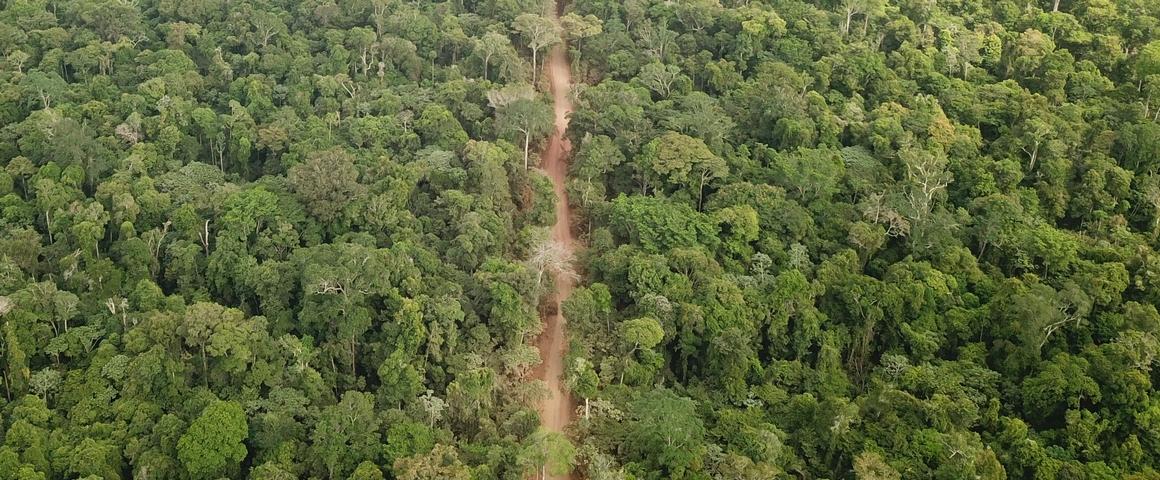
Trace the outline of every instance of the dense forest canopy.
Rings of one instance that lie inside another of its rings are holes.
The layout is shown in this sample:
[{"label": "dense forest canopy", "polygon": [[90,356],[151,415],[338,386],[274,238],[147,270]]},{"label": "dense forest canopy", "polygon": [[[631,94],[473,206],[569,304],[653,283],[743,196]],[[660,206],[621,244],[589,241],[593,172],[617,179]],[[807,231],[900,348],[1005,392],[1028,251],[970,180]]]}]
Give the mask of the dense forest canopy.
[{"label": "dense forest canopy", "polygon": [[[0,479],[521,479],[547,472],[591,479],[1158,479],[1160,470],[1160,311],[1160,2],[1145,0],[573,0],[557,7],[538,0],[258,0],[0,0],[0,427]],[[569,268],[548,239],[556,194],[536,155],[555,126],[543,68],[548,52],[564,43],[573,68],[569,197],[574,231],[585,246],[573,263],[582,283],[562,305],[571,339],[564,380],[578,407],[567,435],[543,429],[536,407],[547,389],[534,375],[543,306],[556,288],[548,272]]]}]

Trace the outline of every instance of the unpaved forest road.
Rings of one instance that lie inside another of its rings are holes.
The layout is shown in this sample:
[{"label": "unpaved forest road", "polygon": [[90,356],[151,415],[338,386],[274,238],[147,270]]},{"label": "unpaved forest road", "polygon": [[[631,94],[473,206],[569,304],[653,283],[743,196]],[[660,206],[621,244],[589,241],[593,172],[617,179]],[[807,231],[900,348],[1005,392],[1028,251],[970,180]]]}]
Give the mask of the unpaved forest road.
[{"label": "unpaved forest road", "polygon": [[[551,230],[551,240],[562,245],[570,256],[573,252],[574,239],[571,230],[571,213],[565,188],[568,168],[567,156],[571,149],[570,143],[564,136],[572,106],[570,98],[570,69],[565,45],[561,43],[552,49],[546,62],[546,67],[554,102],[556,132],[550,137],[546,150],[541,155],[541,165],[552,181],[556,197],[556,221]],[[569,296],[574,286],[573,277],[557,273],[554,278],[556,289],[555,297],[551,300],[555,313],[543,317],[544,329],[537,341],[542,363],[536,371],[537,377],[546,381],[550,396],[540,405],[540,413],[544,427],[550,431],[562,432],[571,420],[574,412],[574,403],[562,385],[565,352],[567,345],[564,329],[564,320],[560,311],[560,303]],[[575,479],[574,475],[546,477],[550,479]]]}]

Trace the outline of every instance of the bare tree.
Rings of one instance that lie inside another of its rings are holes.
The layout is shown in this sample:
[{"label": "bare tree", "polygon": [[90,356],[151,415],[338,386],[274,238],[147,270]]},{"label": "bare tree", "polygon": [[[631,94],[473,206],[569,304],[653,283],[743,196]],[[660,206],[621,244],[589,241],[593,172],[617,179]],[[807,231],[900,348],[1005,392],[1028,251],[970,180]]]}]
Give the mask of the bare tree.
[{"label": "bare tree", "polygon": [[912,210],[911,215],[913,220],[919,221],[929,213],[933,207],[936,196],[948,186],[952,178],[947,169],[948,160],[941,151],[935,152],[922,149],[905,149],[898,154],[906,167],[907,180],[910,184],[906,196]]},{"label": "bare tree", "polygon": [[550,240],[545,240],[534,247],[527,261],[528,266],[537,273],[535,285],[538,292],[542,290],[545,273],[550,273],[559,277],[575,279],[580,278],[573,268],[574,255],[570,248],[558,241]]},{"label": "bare tree", "polygon": [[675,83],[679,80],[681,76],[679,67],[672,65],[666,65],[659,62],[653,62],[641,68],[637,78],[647,87],[655,92],[665,98],[670,97]]},{"label": "bare tree", "polygon": [[535,92],[531,85],[520,83],[507,85],[501,88],[488,91],[487,96],[489,102],[489,106],[498,110],[518,100],[530,100],[535,98]]}]

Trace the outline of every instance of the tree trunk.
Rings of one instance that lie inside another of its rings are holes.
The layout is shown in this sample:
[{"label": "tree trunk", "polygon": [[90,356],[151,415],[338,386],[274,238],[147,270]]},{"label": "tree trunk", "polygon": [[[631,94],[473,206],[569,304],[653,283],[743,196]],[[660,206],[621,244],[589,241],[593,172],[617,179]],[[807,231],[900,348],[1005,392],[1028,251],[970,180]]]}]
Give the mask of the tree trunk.
[{"label": "tree trunk", "polygon": [[[333,355],[328,355],[330,359],[331,370],[335,375],[339,374],[336,363],[335,359],[336,355],[332,354]],[[334,382],[333,389],[337,395],[339,392],[339,387],[338,382]]]},{"label": "tree trunk", "polygon": [[50,214],[47,208],[45,212],[46,223],[46,227],[50,243],[54,243],[52,232],[52,227]]},{"label": "tree trunk", "polygon": [[203,246],[204,251],[207,258],[209,254],[209,220],[206,220],[204,224],[204,236],[200,235]]},{"label": "tree trunk", "polygon": [[526,130],[523,132],[525,136],[524,149],[524,158],[525,170],[529,170],[529,156],[530,134],[530,130]]},{"label": "tree trunk", "polygon": [[1037,159],[1038,150],[1040,146],[1040,142],[1036,142],[1035,146],[1030,154],[1029,172],[1034,170]]},{"label": "tree trunk", "polygon": [[1059,12],[1060,0],[1054,0],[1053,3],[1053,8],[1052,12]]},{"label": "tree trunk", "polygon": [[537,54],[538,50],[533,48],[532,75],[532,83],[533,89],[536,85],[537,75],[537,71],[536,67],[537,63]]},{"label": "tree trunk", "polygon": [[706,178],[708,172],[707,171],[701,175],[701,178],[699,188],[698,202],[697,209],[699,212],[702,211],[703,203],[703,189],[705,184]]},{"label": "tree trunk", "polygon": [[206,354],[205,347],[206,346],[202,345],[201,350],[201,355],[203,367],[203,379],[204,385],[208,387],[208,364]]},{"label": "tree trunk", "polygon": [[356,339],[352,337],[350,340],[350,346],[351,364],[350,371],[352,378],[352,382],[356,375],[356,366],[357,352]]}]

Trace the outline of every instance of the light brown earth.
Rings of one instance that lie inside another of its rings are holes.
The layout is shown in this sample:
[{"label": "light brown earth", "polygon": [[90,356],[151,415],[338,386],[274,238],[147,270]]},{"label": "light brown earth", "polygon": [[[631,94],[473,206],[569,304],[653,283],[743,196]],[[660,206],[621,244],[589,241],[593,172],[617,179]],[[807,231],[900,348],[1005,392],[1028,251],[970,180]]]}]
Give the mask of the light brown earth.
[{"label": "light brown earth", "polygon": [[[546,148],[541,154],[541,166],[552,181],[556,197],[556,220],[551,230],[551,239],[561,245],[571,258],[574,247],[574,239],[571,230],[571,213],[565,188],[568,166],[567,159],[572,146],[564,135],[568,125],[568,116],[572,108],[570,97],[570,69],[565,45],[559,44],[551,50],[545,66],[554,102],[556,131],[550,138]],[[543,317],[544,329],[537,341],[542,363],[536,372],[537,377],[546,381],[550,394],[539,407],[544,427],[551,431],[563,432],[573,417],[575,404],[563,386],[562,379],[567,342],[564,329],[566,322],[561,313],[560,303],[569,296],[574,286],[574,278],[566,274],[556,274],[554,280],[556,291],[547,315]],[[575,479],[575,475],[546,477],[552,479]]]}]

